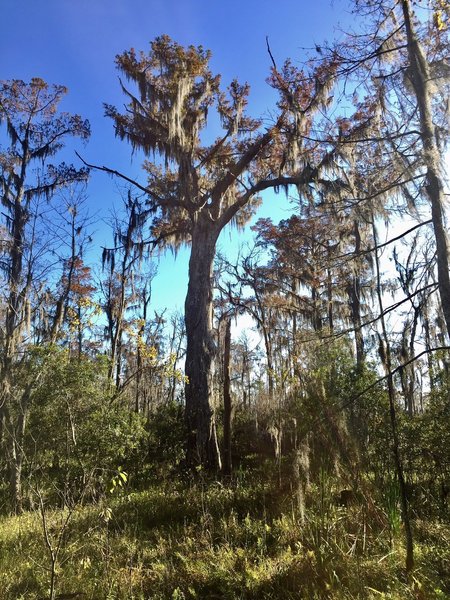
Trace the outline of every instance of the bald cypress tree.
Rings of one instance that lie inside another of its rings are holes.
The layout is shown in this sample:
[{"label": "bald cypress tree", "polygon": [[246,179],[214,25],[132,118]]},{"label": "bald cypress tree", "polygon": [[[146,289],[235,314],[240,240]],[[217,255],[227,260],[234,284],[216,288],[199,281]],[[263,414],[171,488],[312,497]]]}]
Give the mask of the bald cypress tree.
[{"label": "bald cypress tree", "polygon": [[[332,63],[322,64],[310,78],[287,63],[280,73],[273,67],[271,82],[281,95],[275,116],[269,125],[264,126],[261,120],[250,118],[245,111],[250,87],[233,81],[224,93],[220,86],[220,76],[213,75],[209,68],[210,53],[201,47],[183,47],[164,36],[152,41],[149,54],[128,51],[117,57],[117,67],[134,86],[132,91],[121,84],[128,102],[125,113],[106,105],[106,114],[113,119],[118,137],[130,141],[133,148],[142,150],[148,159],[143,165],[149,182],[140,188],[148,195],[149,212],[153,213],[153,232],[156,239],[174,245],[188,242],[191,248],[188,289],[185,304],[185,318],[187,342],[186,361],[185,415],[188,432],[187,454],[189,463],[216,466],[220,461],[216,443],[213,410],[213,381],[216,352],[212,334],[212,272],[217,240],[224,227],[229,223],[242,224],[252,215],[259,202],[258,194],[266,189],[308,184],[329,165],[332,153],[316,153],[313,159],[301,136],[309,132],[316,109],[327,101],[334,68]],[[206,142],[208,118],[213,111],[222,128],[221,135],[210,144]]]}]

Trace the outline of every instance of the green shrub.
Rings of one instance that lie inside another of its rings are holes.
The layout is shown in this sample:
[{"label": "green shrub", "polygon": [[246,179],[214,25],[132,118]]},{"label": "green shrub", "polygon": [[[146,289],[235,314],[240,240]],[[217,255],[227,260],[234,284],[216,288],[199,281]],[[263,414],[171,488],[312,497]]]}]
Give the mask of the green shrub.
[{"label": "green shrub", "polygon": [[107,375],[107,362],[103,356],[93,359],[86,357],[72,359],[65,350],[50,348],[45,356],[41,351],[36,357],[43,372],[39,385],[32,398],[24,445],[25,463],[24,479],[28,482],[28,490],[32,501],[33,489],[44,490],[54,501],[63,502],[70,497],[75,498],[87,490],[91,496],[97,496],[108,489],[119,468],[126,471],[132,466],[147,437],[144,419],[113,399],[111,387]]}]

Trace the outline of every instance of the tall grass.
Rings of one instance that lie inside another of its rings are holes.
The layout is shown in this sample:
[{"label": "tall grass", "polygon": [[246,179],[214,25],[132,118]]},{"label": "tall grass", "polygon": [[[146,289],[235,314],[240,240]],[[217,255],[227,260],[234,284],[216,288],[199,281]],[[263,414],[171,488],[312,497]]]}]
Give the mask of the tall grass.
[{"label": "tall grass", "polygon": [[[450,568],[445,574],[444,569],[450,562],[450,528],[442,523],[418,534],[418,565],[412,581],[406,582],[402,577],[403,551],[400,541],[392,546],[392,536],[398,535],[392,525],[372,522],[364,504],[359,502],[345,508],[336,505],[331,480],[310,491],[304,520],[287,494],[281,494],[277,486],[246,481],[230,487],[215,483],[158,485],[146,491],[112,496],[96,504],[77,508],[67,527],[57,573],[57,594],[81,594],[76,597],[92,600],[196,599],[313,599],[332,598],[441,599],[450,596]],[[49,597],[50,567],[39,515],[28,513],[18,517],[3,518],[0,524],[0,600],[28,600]],[[47,511],[49,533],[55,535],[64,516],[60,510]]]}]

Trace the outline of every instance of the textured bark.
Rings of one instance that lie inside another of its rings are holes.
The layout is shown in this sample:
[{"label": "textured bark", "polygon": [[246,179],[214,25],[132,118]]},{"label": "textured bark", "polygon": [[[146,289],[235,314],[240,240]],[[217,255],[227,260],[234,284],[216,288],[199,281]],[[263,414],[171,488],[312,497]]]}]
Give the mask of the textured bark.
[{"label": "textured bark", "polygon": [[220,456],[218,448],[214,416],[214,400],[213,385],[215,369],[216,349],[212,333],[212,319],[213,313],[212,294],[213,290],[212,279],[216,242],[220,230],[211,226],[211,223],[197,223],[193,225],[191,252],[189,264],[189,280],[185,306],[186,339],[187,339],[185,372],[188,379],[185,388],[186,405],[185,410],[185,417],[188,434],[187,443],[187,461],[190,466],[201,465],[211,469],[220,468]]}]

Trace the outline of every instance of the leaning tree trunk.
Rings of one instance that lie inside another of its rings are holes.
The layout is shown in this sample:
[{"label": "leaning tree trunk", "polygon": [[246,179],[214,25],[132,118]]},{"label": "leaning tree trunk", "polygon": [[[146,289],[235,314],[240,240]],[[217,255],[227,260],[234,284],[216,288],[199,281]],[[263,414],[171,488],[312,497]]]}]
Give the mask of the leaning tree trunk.
[{"label": "leaning tree trunk", "polygon": [[425,189],[431,204],[432,221],[436,244],[438,282],[440,297],[448,334],[450,338],[450,284],[449,261],[449,242],[445,226],[445,196],[442,178],[442,171],[440,153],[436,137],[436,133],[432,117],[431,101],[432,97],[430,70],[422,47],[416,34],[412,20],[409,0],[402,0],[402,6],[407,40],[411,83],[413,87],[418,107],[421,137],[423,145],[423,157],[426,170],[426,180]]},{"label": "leaning tree trunk", "polygon": [[213,290],[213,265],[216,243],[219,231],[208,223],[197,222],[193,227],[189,268],[189,280],[185,306],[186,344],[186,358],[185,371],[187,378],[185,389],[185,418],[187,429],[187,461],[190,466],[203,466],[210,469],[220,467],[220,456],[217,443],[214,415],[213,381],[215,368],[216,348],[213,338],[212,329],[213,306],[212,302]]}]

